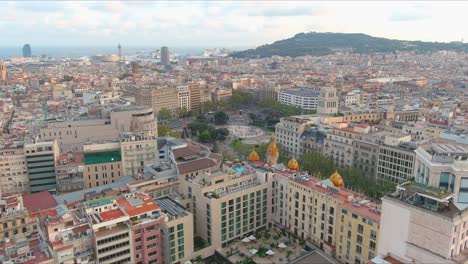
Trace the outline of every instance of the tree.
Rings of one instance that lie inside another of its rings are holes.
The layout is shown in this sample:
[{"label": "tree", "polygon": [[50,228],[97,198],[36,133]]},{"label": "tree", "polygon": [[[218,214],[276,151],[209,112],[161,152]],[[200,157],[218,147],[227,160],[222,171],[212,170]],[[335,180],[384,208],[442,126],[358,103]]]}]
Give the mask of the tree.
[{"label": "tree", "polygon": [[158,136],[164,137],[165,136],[170,136],[176,138],[180,138],[180,133],[174,131],[168,127],[167,126],[159,125],[158,128]]},{"label": "tree", "polygon": [[199,136],[199,140],[202,142],[210,142],[211,140],[211,135],[209,131],[207,130],[203,131]]},{"label": "tree", "polygon": [[216,125],[223,125],[227,123],[229,119],[229,117],[225,112],[219,111],[220,112],[216,112],[214,116],[214,120]]},{"label": "tree", "polygon": [[178,113],[179,117],[187,117],[191,115],[191,112],[188,111],[187,107],[184,106],[184,107],[178,109]]},{"label": "tree", "polygon": [[159,121],[163,121],[168,120],[172,118],[172,113],[169,109],[165,108],[161,108],[159,112],[158,113],[158,119]]},{"label": "tree", "polygon": [[219,140],[223,141],[226,140],[226,139],[229,134],[230,133],[228,129],[224,128],[219,128],[221,129],[213,129],[210,131],[211,137],[211,138],[215,140]]},{"label": "tree", "polygon": [[67,82],[71,81],[75,79],[75,77],[68,75],[64,75],[62,81]]}]

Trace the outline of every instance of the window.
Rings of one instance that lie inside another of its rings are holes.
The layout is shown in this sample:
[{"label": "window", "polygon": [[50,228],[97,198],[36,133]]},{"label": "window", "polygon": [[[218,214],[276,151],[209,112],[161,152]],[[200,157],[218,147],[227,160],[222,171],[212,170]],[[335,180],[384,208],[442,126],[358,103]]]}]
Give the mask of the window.
[{"label": "window", "polygon": [[363,225],[359,224],[358,225],[358,233],[362,234],[363,232]]},{"label": "window", "polygon": [[374,241],[370,241],[369,246],[369,247],[371,250],[375,250],[376,246],[376,243]]}]

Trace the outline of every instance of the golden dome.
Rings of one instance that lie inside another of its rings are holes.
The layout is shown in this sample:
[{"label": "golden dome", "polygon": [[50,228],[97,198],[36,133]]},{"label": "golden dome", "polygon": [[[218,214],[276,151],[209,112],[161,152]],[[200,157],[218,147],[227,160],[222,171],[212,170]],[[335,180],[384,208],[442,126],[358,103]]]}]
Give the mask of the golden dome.
[{"label": "golden dome", "polygon": [[329,180],[333,183],[335,187],[342,187],[344,183],[342,178],[338,172],[336,170],[329,178]]},{"label": "golden dome", "polygon": [[288,163],[287,167],[291,170],[296,171],[299,169],[299,165],[297,160],[293,157]]},{"label": "golden dome", "polygon": [[260,159],[259,155],[258,154],[255,150],[255,149],[248,155],[247,160],[250,161],[259,161]]}]

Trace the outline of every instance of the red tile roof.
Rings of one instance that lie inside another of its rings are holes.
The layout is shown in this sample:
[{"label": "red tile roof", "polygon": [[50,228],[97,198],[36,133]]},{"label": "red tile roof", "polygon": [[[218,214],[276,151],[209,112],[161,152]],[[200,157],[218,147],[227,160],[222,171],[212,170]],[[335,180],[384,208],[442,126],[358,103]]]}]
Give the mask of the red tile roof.
[{"label": "red tile roof", "polygon": [[195,145],[189,145],[189,146],[172,150],[172,152],[176,160],[177,159],[183,157],[194,155],[198,154],[200,151],[200,147]]},{"label": "red tile roof", "polygon": [[216,166],[217,164],[216,162],[211,159],[207,158],[202,158],[204,159],[199,159],[192,161],[183,163],[178,165],[179,173],[181,173],[182,174],[200,170],[205,169]]},{"label": "red tile roof", "polygon": [[119,209],[115,209],[113,210],[107,211],[100,213],[100,215],[103,220],[103,221],[107,221],[111,220],[124,216],[124,213]]},{"label": "red tile roof", "polygon": [[41,192],[28,194],[25,194],[23,197],[24,206],[28,209],[28,211],[32,214],[51,209],[55,208],[58,204],[57,202],[49,192],[45,191]]},{"label": "red tile roof", "polygon": [[159,209],[159,207],[152,198],[148,195],[140,193],[135,193],[136,197],[137,198],[129,198],[132,199],[140,199],[141,203],[141,204],[134,206],[132,206],[130,202],[127,198],[123,197],[119,198],[117,202],[130,217],[153,211]]},{"label": "red tile roof", "polygon": [[90,228],[89,224],[88,224],[78,227],[73,228],[72,231],[73,233],[77,233],[84,232]]}]

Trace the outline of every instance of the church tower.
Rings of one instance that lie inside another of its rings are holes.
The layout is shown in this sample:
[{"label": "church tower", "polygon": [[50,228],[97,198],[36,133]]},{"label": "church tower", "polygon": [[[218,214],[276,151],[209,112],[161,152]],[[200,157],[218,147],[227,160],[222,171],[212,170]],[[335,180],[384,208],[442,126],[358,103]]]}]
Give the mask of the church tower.
[{"label": "church tower", "polygon": [[266,153],[267,163],[273,166],[276,165],[278,160],[279,154],[276,143],[276,139],[275,134],[272,134],[271,137],[270,142],[267,148]]}]

